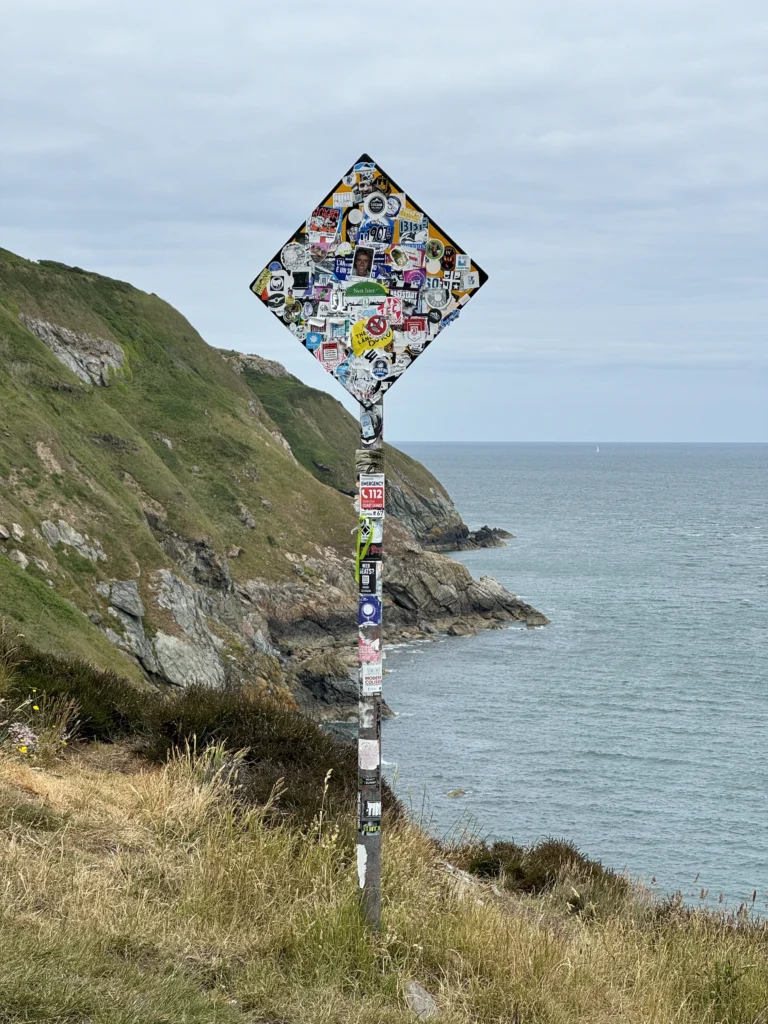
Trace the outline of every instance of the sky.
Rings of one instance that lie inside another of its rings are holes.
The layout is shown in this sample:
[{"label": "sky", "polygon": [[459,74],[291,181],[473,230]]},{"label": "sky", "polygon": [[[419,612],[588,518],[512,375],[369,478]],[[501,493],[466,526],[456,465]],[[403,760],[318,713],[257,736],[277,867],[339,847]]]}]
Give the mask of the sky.
[{"label": "sky", "polygon": [[160,295],[182,311],[210,344],[276,358],[308,384],[330,391],[352,410],[354,402],[248,290],[249,282],[361,153],[368,152],[489,274],[488,284],[387,395],[386,435],[389,440],[768,441],[768,6],[764,0],[396,0],[385,3],[239,0],[23,0],[0,0],[0,245],[31,259],[53,259],[113,276]]}]

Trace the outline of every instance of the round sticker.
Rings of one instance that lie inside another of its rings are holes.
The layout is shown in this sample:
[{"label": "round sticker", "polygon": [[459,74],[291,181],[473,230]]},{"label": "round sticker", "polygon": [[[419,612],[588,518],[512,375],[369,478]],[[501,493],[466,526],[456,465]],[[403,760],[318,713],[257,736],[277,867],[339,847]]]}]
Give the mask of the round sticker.
[{"label": "round sticker", "polygon": [[442,319],[442,315],[438,309],[433,308],[429,310],[427,314],[427,318],[431,323],[435,324],[440,323]]},{"label": "round sticker", "polygon": [[277,272],[283,269],[281,263],[277,261],[274,261],[269,264],[269,270],[274,271],[272,272]]},{"label": "round sticker", "polygon": [[442,310],[447,306],[450,300],[450,293],[446,288],[429,288],[423,293],[428,305],[436,310]]},{"label": "round sticker", "polygon": [[364,200],[364,209],[369,218],[374,219],[382,218],[387,212],[387,198],[380,192],[374,191]]},{"label": "round sticker", "polygon": [[281,251],[281,260],[283,265],[288,271],[292,271],[307,264],[307,255],[305,247],[294,242],[286,244]]},{"label": "round sticker", "polygon": [[344,176],[342,179],[343,183],[348,186],[351,187],[355,185],[357,181],[357,174],[353,171]]},{"label": "round sticker", "polygon": [[443,255],[445,248],[442,242],[436,238],[431,238],[427,241],[425,249],[427,260],[440,260]]},{"label": "round sticker", "polygon": [[402,207],[401,200],[395,195],[391,195],[387,197],[386,208],[386,213],[388,217],[393,218],[397,217]]},{"label": "round sticker", "polygon": [[285,303],[285,296],[281,294],[273,294],[266,301],[266,303],[270,309],[277,310],[282,309]]},{"label": "round sticker", "polygon": [[426,271],[428,275],[435,275],[441,273],[441,269],[442,269],[440,260],[432,259],[428,259],[426,262]]},{"label": "round sticker", "polygon": [[388,323],[386,317],[382,315],[374,315],[368,319],[366,326],[368,333],[375,338],[380,338],[385,334],[388,328]]},{"label": "round sticker", "polygon": [[348,213],[348,222],[351,224],[358,224],[362,222],[363,216],[362,211],[358,208],[351,208]]},{"label": "round sticker", "polygon": [[372,366],[372,372],[375,377],[381,380],[387,377],[389,373],[389,361],[381,356],[373,361]]}]

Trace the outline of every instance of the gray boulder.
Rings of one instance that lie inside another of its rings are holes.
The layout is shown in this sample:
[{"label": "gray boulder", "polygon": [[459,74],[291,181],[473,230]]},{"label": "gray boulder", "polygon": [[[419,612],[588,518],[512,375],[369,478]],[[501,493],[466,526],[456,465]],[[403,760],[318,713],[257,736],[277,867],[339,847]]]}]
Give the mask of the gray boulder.
[{"label": "gray boulder", "polygon": [[182,687],[197,684],[218,688],[224,686],[226,675],[222,661],[214,650],[189,643],[178,638],[160,632],[155,639],[154,646],[160,672],[170,682]]},{"label": "gray boulder", "polygon": [[125,581],[113,580],[111,586],[111,603],[117,608],[138,619],[144,616],[145,610],[139,594],[136,580],[129,580]]}]

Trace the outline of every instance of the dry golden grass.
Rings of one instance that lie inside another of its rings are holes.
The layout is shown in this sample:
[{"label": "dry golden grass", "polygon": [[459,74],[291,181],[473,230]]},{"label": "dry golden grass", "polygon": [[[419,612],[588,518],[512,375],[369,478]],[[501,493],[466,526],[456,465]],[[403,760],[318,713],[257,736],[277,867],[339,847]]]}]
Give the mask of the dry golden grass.
[{"label": "dry golden grass", "polygon": [[545,897],[513,897],[445,870],[432,843],[414,827],[401,823],[386,832],[386,933],[377,939],[367,934],[358,920],[352,847],[331,822],[305,829],[268,823],[264,810],[238,806],[235,759],[216,749],[197,762],[180,756],[163,768],[149,769],[122,748],[95,745],[46,769],[13,755],[0,756],[0,1021],[4,1024],[86,1024],[255,1024],[259,1022],[392,1024],[414,1020],[403,999],[402,983],[416,978],[437,996],[443,1021],[557,1024],[763,1024],[768,998],[768,935],[758,928],[671,908],[664,913],[632,894],[578,915],[567,913],[568,879]]}]

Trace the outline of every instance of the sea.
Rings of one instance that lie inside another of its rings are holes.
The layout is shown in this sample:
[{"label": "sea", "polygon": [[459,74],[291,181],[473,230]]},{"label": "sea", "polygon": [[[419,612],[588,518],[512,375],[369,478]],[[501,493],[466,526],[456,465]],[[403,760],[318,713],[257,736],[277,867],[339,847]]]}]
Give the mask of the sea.
[{"label": "sea", "polygon": [[768,913],[768,444],[612,444],[410,443],[399,446],[426,465],[446,487],[469,527],[499,526],[515,534],[506,547],[453,554],[475,577],[490,575],[552,620],[548,627],[490,630],[469,638],[440,638],[388,649],[384,698],[397,715],[384,725],[383,758],[387,776],[418,819],[442,837],[468,835],[527,844],[547,836],[567,837],[588,855],[645,883],[660,894],[681,892],[686,900],[735,909],[744,900],[761,916]]}]

